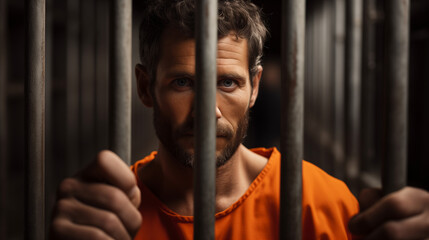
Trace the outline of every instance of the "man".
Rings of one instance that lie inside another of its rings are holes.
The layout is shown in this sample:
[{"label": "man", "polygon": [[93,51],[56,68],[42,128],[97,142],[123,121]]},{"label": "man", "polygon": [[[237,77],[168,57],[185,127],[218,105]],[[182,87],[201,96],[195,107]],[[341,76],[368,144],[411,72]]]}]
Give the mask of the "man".
[{"label": "man", "polygon": [[[131,171],[113,152],[105,151],[98,154],[95,161],[77,175],[62,182],[51,228],[51,236],[55,239],[130,239],[134,236],[138,239],[192,239],[193,203],[194,128],[195,68],[195,41],[193,37],[195,3],[191,0],[167,1],[163,0],[152,3],[145,12],[140,34],[141,64],[136,66],[138,92],[143,104],[154,109],[154,123],[159,142],[158,150],[132,166]],[[246,132],[249,110],[256,101],[262,70],[260,62],[266,29],[260,17],[260,10],[254,5],[244,0],[219,1],[219,33],[217,63],[218,74],[216,116],[217,122],[216,159],[216,239],[278,239],[279,221],[279,203],[280,153],[275,149],[248,149],[241,144]],[[369,239],[429,239],[429,194],[423,190],[407,188],[379,200],[378,191],[368,190],[362,193],[360,214],[357,201],[342,182],[331,177],[310,163],[303,162],[303,239],[351,239],[353,234],[365,236]]]}]

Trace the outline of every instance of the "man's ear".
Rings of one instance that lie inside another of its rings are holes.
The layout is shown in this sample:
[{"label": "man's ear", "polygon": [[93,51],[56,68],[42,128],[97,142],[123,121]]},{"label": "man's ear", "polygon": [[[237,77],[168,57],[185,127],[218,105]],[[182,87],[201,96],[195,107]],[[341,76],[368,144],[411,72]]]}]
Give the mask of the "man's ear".
[{"label": "man's ear", "polygon": [[253,82],[253,87],[250,99],[249,106],[250,108],[253,107],[256,101],[258,95],[260,82],[262,74],[263,68],[259,64],[257,72],[253,78],[252,80]]},{"label": "man's ear", "polygon": [[135,70],[137,85],[138,93],[139,97],[144,105],[148,107],[152,107],[153,106],[153,102],[151,93],[150,88],[151,87],[150,78],[146,68],[142,65],[141,64],[137,64],[135,68]]}]

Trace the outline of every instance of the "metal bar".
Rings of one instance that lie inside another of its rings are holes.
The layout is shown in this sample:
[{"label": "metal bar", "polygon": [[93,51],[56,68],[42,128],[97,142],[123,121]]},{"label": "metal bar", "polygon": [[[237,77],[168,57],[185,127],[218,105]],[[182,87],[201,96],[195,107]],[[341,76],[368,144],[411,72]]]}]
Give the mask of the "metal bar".
[{"label": "metal bar", "polygon": [[329,101],[332,94],[330,92],[331,88],[329,84],[331,79],[329,65],[332,62],[330,58],[330,50],[329,39],[330,35],[329,22],[329,1],[323,1],[320,5],[319,12],[320,10],[320,25],[319,29],[320,33],[319,35],[320,61],[319,63],[321,67],[320,70],[320,76],[319,80],[321,85],[319,89],[320,93],[319,107],[320,111],[320,124],[318,140],[319,140],[320,155],[319,166],[327,172],[331,172],[331,166],[330,162],[332,158],[328,155],[329,153],[329,144],[331,141],[329,124],[331,122],[329,118],[330,114],[331,105]]},{"label": "metal bar", "polygon": [[345,86],[346,98],[346,117],[345,115],[346,135],[345,139],[346,141],[345,150],[347,169],[347,178],[349,181],[349,186],[353,192],[357,192],[357,186],[355,181],[359,173],[360,127],[360,107],[361,85],[361,56],[362,34],[362,9],[363,7],[362,0],[348,0],[346,7],[346,19],[347,25],[346,32],[347,36],[346,45],[346,82]]},{"label": "metal bar", "polygon": [[81,0],[80,5],[80,32],[81,30],[80,39],[80,75],[79,79],[80,83],[79,112],[79,139],[81,154],[79,159],[80,161],[80,165],[86,165],[88,161],[92,160],[95,152],[95,139],[93,134],[95,130],[94,119],[94,84],[95,80],[94,49],[95,16],[94,11],[95,5],[94,0]]},{"label": "metal bar", "polygon": [[131,105],[132,67],[131,63],[132,55],[132,0],[113,0],[111,3],[111,15],[110,32],[111,36],[110,47],[110,78],[109,116],[109,148],[117,154],[128,164],[130,164],[131,152]]},{"label": "metal bar", "polygon": [[216,0],[202,0],[197,2],[196,23],[196,92],[195,108],[196,110],[195,133],[195,145],[196,149],[194,175],[194,239],[214,239],[215,233],[215,200],[216,148],[216,100],[217,64],[216,60],[217,56],[217,14],[218,4]]},{"label": "metal bar", "polygon": [[383,167],[382,180],[384,193],[389,193],[398,190],[406,185],[407,149],[407,114],[408,92],[408,73],[409,41],[409,18],[410,4],[409,0],[392,0],[385,3],[386,15],[386,68],[387,90],[387,115],[386,152]]},{"label": "metal bar", "polygon": [[7,239],[6,232],[7,226],[7,201],[8,171],[8,162],[9,160],[7,151],[8,147],[7,134],[8,136],[7,125],[8,125],[7,120],[7,77],[8,63],[7,58],[8,54],[7,41],[7,22],[8,12],[6,9],[7,5],[6,0],[0,0],[0,239]]},{"label": "metal bar", "polygon": [[280,239],[301,239],[302,231],[301,217],[302,207],[302,170],[303,148],[303,116],[304,100],[303,87],[304,83],[305,17],[305,1],[299,0],[283,0],[282,5],[282,80],[281,88],[282,90],[281,131],[281,150],[282,154],[281,161],[280,226]]},{"label": "metal bar", "polygon": [[79,36],[80,32],[79,17],[80,1],[74,0],[67,0],[67,15],[66,62],[66,85],[67,89],[66,96],[66,145],[67,143],[66,151],[66,163],[67,175],[72,175],[78,168],[79,161],[77,160],[80,152],[78,135],[79,111],[79,73],[80,69],[79,60]]},{"label": "metal bar", "polygon": [[344,109],[344,100],[345,78],[344,80],[345,73],[344,71],[345,67],[344,63],[345,59],[345,19],[345,0],[335,0],[335,10],[334,19],[335,28],[334,43],[335,44],[334,51],[334,63],[333,65],[335,74],[334,79],[335,84],[334,91],[335,100],[334,109],[334,121],[335,125],[334,136],[334,159],[335,157],[334,171],[336,176],[341,179],[345,179],[344,142],[345,136],[344,129]]},{"label": "metal bar", "polygon": [[26,154],[26,227],[26,239],[45,239],[44,226],[45,219],[44,186],[44,163],[45,153],[44,149],[45,137],[45,59],[45,14],[46,4],[45,0],[27,0],[27,47],[26,65],[27,69],[26,74],[26,142],[27,149]]},{"label": "metal bar", "polygon": [[53,62],[53,16],[54,12],[53,4],[53,0],[46,0],[46,9],[45,40],[46,44],[45,49],[45,88],[45,126],[49,126],[45,130],[45,193],[45,232],[49,231],[49,224],[51,217],[51,208],[54,204],[56,193],[57,183],[54,178],[55,166],[53,159],[53,126],[53,105],[53,93],[54,89],[53,84],[53,69],[54,71]]},{"label": "metal bar", "polygon": [[374,132],[375,126],[375,108],[374,110],[375,102],[375,34],[375,23],[376,11],[375,0],[363,0],[363,22],[362,55],[362,81],[361,104],[361,134],[360,147],[361,157],[360,166],[361,172],[365,171],[369,171],[374,168],[375,138]]},{"label": "metal bar", "polygon": [[94,111],[95,115],[94,119],[95,133],[95,144],[96,150],[105,149],[108,145],[108,103],[108,91],[109,83],[104,79],[108,79],[108,54],[109,47],[108,43],[109,33],[109,2],[104,0],[95,0],[96,7],[94,8],[95,13],[94,13],[96,21],[95,25],[96,27],[96,31],[94,31],[95,59],[94,57],[95,72],[94,91],[95,103],[94,105],[95,109]]}]

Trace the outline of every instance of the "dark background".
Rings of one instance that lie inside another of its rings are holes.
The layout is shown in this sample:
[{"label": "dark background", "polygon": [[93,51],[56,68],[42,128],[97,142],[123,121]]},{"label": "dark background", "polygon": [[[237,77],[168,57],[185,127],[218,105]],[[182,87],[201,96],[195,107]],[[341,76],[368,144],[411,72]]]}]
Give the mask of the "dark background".
[{"label": "dark background", "polygon": [[[55,189],[61,179],[70,175],[93,158],[96,152],[107,147],[108,110],[107,106],[108,92],[108,0],[48,0],[47,20],[46,121],[46,207],[48,221],[55,197]],[[372,51],[374,58],[373,71],[370,80],[371,91],[362,91],[361,98],[373,100],[369,108],[361,109],[366,121],[372,128],[359,130],[368,137],[361,146],[359,169],[351,169],[344,154],[344,142],[338,141],[336,134],[347,134],[348,129],[336,130],[337,122],[333,116],[344,114],[347,107],[335,108],[334,87],[334,71],[344,67],[344,63],[333,66],[334,40],[333,27],[336,22],[333,9],[335,0],[307,0],[307,25],[305,85],[305,141],[304,158],[318,165],[328,172],[347,182],[354,192],[363,186],[380,186],[380,165],[384,155],[385,114],[384,41],[384,1],[376,0],[375,16],[371,23],[375,30],[371,35],[375,45]],[[0,34],[0,53],[3,60],[0,67],[2,85],[0,101],[7,107],[0,112],[0,120],[5,127],[1,129],[1,182],[3,203],[1,207],[2,226],[0,239],[22,239],[24,228],[24,123],[25,31],[25,10],[24,0],[1,0],[0,21],[5,27]],[[429,160],[428,128],[429,116],[429,54],[429,0],[411,0],[410,58],[409,63],[408,184],[429,190]],[[257,0],[256,4],[262,7],[271,35],[265,47],[264,72],[259,98],[252,112],[248,138],[245,144],[249,147],[263,147],[279,146],[280,118],[280,85],[281,17],[280,1],[265,1]],[[133,132],[132,161],[138,160],[157,148],[157,143],[152,126],[151,110],[147,109],[140,103],[134,89],[133,94]],[[139,13],[145,6],[145,1],[134,0],[133,27],[133,62],[138,64],[138,25],[140,21]],[[67,96],[75,97],[76,106],[70,115]],[[73,81],[78,87],[74,90],[68,88]],[[348,177],[349,173],[355,171],[359,174],[354,177]]]}]

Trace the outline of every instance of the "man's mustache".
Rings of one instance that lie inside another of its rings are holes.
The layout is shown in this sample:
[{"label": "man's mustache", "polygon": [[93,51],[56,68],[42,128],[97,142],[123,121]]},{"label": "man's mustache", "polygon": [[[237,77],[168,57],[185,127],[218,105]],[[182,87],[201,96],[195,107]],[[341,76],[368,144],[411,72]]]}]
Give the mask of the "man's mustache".
[{"label": "man's mustache", "polygon": [[[195,126],[193,118],[190,118],[185,121],[176,131],[176,137],[180,137],[186,135],[194,135],[194,132]],[[224,125],[217,123],[216,132],[216,136],[220,137],[224,137],[228,139],[229,139],[233,137],[233,130]]]}]

